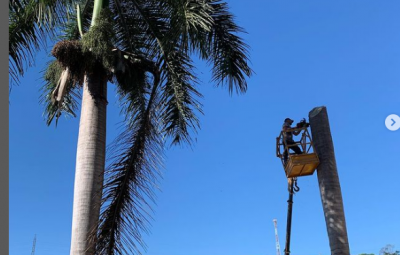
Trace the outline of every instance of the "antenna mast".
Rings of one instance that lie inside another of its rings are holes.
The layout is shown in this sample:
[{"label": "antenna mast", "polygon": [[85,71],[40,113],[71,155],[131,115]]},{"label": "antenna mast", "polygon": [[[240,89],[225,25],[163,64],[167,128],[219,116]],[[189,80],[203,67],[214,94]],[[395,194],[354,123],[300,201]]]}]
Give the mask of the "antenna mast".
[{"label": "antenna mast", "polygon": [[276,245],[277,255],[281,255],[280,248],[279,240],[278,236],[277,223],[277,219],[273,219],[275,231]]},{"label": "antenna mast", "polygon": [[36,239],[36,234],[33,241],[33,243],[31,255],[34,255],[35,253]]}]

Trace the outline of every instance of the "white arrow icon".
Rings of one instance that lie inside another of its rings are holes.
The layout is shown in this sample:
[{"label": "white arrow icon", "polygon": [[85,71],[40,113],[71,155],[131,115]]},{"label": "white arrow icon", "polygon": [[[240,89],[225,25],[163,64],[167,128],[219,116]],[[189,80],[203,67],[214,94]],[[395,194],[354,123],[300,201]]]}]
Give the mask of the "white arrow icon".
[{"label": "white arrow icon", "polygon": [[385,121],[385,124],[388,129],[392,131],[395,131],[399,129],[400,127],[400,118],[399,116],[395,114],[388,115]]}]

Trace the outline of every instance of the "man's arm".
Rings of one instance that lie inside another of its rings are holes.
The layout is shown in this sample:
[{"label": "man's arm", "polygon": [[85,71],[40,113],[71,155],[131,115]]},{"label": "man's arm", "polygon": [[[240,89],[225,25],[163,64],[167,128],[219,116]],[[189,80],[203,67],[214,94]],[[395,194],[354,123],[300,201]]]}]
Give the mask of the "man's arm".
[{"label": "man's arm", "polygon": [[291,132],[296,136],[300,134],[301,132],[301,130],[295,130],[295,128],[287,127],[289,126],[284,126],[283,129],[285,132]]}]

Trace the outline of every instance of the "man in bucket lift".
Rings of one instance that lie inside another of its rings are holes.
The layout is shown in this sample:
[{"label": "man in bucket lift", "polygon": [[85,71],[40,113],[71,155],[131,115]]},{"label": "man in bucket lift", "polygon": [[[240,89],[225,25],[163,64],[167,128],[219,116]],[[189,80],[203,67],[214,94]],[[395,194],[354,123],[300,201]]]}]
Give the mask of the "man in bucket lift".
[{"label": "man in bucket lift", "polygon": [[288,146],[288,150],[286,150],[285,150],[283,155],[284,157],[284,161],[285,165],[286,165],[288,157],[288,151],[290,149],[294,151],[296,155],[297,154],[302,154],[302,152],[300,148],[293,139],[293,134],[297,136],[299,133],[300,135],[300,131],[294,131],[290,130],[292,129],[291,125],[292,125],[294,121],[292,119],[288,118],[286,118],[282,127],[282,130],[285,131],[284,134],[283,139],[284,145]]}]

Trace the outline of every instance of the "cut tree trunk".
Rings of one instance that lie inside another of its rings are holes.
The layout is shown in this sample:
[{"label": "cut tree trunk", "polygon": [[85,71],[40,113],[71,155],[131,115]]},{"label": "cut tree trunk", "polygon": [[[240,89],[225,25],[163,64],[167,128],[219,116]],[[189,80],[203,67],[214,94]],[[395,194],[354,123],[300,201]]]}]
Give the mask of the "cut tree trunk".
[{"label": "cut tree trunk", "polygon": [[102,73],[96,72],[95,74],[85,75],[83,91],[82,104],[77,151],[75,180],[74,191],[73,212],[71,246],[70,255],[92,255],[94,250],[92,250],[95,240],[89,238],[91,233],[96,230],[99,216],[104,175],[105,161],[106,131],[107,83],[107,79]]},{"label": "cut tree trunk", "polygon": [[316,151],[320,160],[320,164],[317,169],[317,173],[321,197],[325,218],[331,251],[331,255],[350,255],[348,238],[346,226],[344,210],[340,185],[336,162],[335,158],[334,149],[326,107],[317,107],[310,111],[309,116],[312,135]]}]

